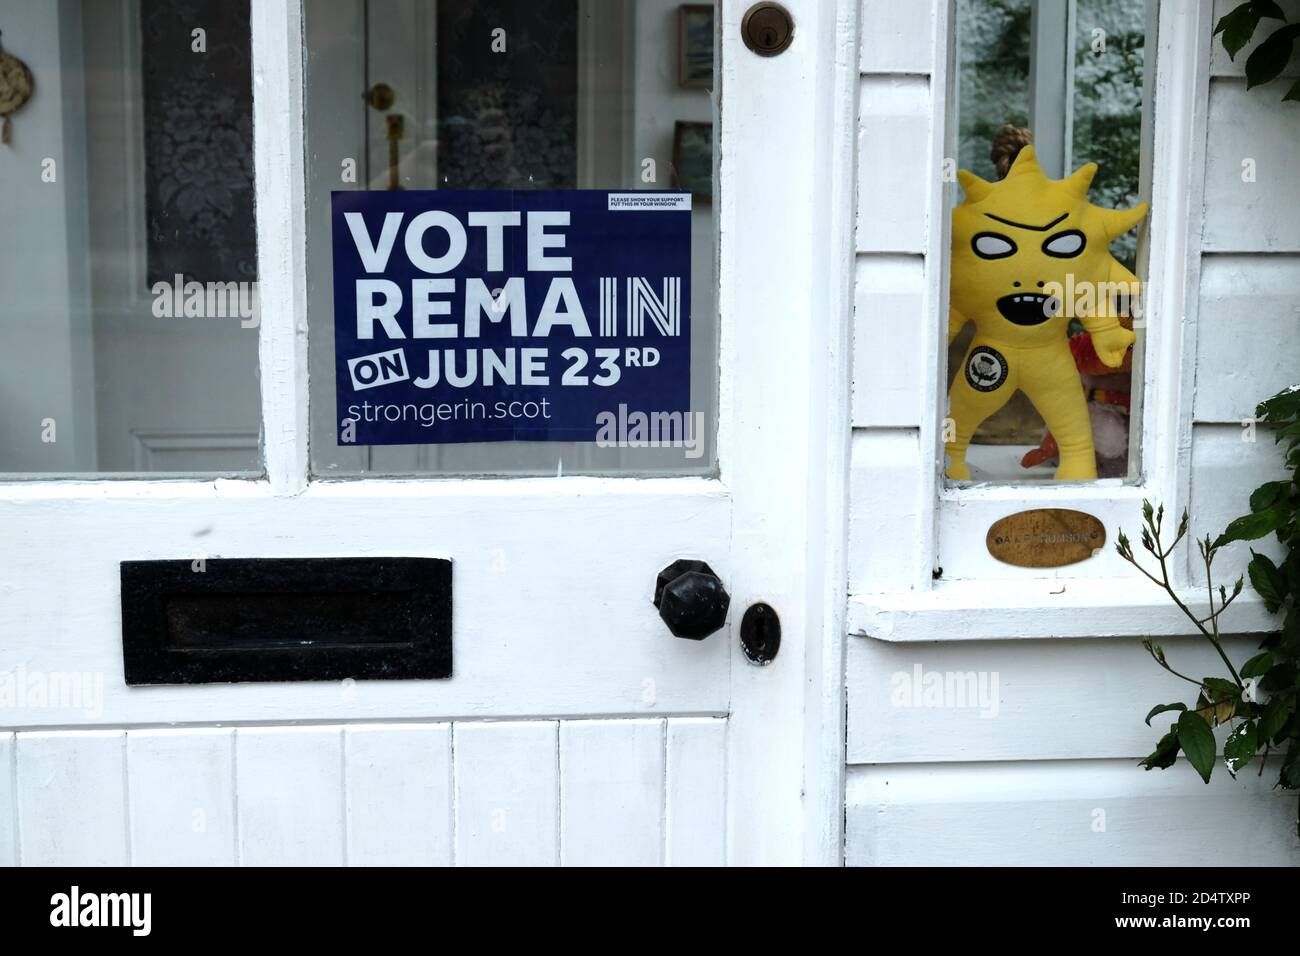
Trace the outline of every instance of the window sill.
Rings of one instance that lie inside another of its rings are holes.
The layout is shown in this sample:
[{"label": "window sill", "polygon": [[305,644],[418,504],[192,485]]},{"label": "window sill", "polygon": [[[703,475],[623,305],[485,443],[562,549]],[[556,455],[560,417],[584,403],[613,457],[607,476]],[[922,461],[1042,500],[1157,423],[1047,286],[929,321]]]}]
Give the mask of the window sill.
[{"label": "window sill", "polygon": [[[1196,633],[1192,625],[1164,592],[1144,580],[1060,579],[1028,581],[971,581],[942,584],[930,591],[855,595],[849,600],[848,631],[851,636],[894,642],[946,641],[1153,636],[1158,638]],[[1267,632],[1281,628],[1280,618],[1268,613],[1261,598],[1248,587],[1233,603],[1225,617],[1225,633],[1242,634]],[[1206,595],[1204,589],[1183,589],[1179,596],[1195,612],[1204,611]]]}]

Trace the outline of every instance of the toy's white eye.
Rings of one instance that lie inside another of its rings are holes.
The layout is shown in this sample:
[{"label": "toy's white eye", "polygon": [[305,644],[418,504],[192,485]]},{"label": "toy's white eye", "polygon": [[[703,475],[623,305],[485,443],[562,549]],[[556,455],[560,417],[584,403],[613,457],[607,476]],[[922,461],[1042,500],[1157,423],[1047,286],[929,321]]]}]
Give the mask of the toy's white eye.
[{"label": "toy's white eye", "polygon": [[974,252],[983,259],[998,259],[1013,255],[1017,250],[1015,243],[1007,237],[996,233],[982,232],[975,235],[972,239],[972,247]]},{"label": "toy's white eye", "polygon": [[1070,230],[1053,235],[1045,240],[1041,250],[1049,256],[1065,258],[1077,256],[1084,249],[1086,242],[1084,234],[1077,230]]}]

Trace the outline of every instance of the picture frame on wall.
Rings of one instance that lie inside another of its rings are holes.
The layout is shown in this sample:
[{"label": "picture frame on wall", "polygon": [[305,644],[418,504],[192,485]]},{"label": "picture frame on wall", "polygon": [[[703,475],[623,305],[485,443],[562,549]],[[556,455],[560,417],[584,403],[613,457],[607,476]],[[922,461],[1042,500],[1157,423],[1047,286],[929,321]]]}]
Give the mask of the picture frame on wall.
[{"label": "picture frame on wall", "polygon": [[712,4],[684,4],[678,7],[679,47],[679,85],[684,88],[710,89],[713,81],[714,9]]},{"label": "picture frame on wall", "polygon": [[677,121],[675,125],[672,158],[675,186],[679,189],[691,192],[695,198],[705,203],[712,202],[713,143],[713,123]]}]

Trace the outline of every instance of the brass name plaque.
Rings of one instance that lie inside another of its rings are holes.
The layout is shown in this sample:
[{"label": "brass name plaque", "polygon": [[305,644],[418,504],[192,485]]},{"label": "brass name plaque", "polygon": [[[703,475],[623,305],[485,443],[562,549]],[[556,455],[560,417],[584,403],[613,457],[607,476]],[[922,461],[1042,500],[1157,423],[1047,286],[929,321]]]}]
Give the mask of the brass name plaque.
[{"label": "brass name plaque", "polygon": [[987,532],[986,545],[990,554],[998,560],[1015,566],[1033,568],[1061,567],[1086,560],[1104,546],[1106,539],[1105,528],[1096,517],[1083,512],[1065,509],[1035,509],[1012,514],[996,521]]}]

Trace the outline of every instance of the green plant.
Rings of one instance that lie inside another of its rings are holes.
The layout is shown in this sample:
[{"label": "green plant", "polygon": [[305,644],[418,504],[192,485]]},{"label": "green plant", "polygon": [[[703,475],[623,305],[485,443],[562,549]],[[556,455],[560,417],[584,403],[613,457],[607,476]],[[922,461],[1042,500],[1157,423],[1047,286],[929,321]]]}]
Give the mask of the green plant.
[{"label": "green plant", "polygon": [[[1284,25],[1277,28],[1262,41],[1246,60],[1245,69],[1248,89],[1270,82],[1280,75],[1291,58],[1294,42],[1300,35],[1300,24],[1287,23],[1285,14],[1274,0],[1246,0],[1221,18],[1215,28],[1214,35],[1222,35],[1222,43],[1231,60],[1251,40],[1263,18],[1282,21]],[[1283,100],[1300,101],[1300,80],[1296,80],[1283,96]]]},{"label": "green plant", "polygon": [[[1193,702],[1156,705],[1146,716],[1147,726],[1160,713],[1178,712],[1177,720],[1140,765],[1146,769],[1171,767],[1180,751],[1208,784],[1218,752],[1212,727],[1227,723],[1231,727],[1222,751],[1227,771],[1233,776],[1262,750],[1259,772],[1262,776],[1271,750],[1283,752],[1277,785],[1288,790],[1300,789],[1300,717],[1297,713],[1297,698],[1300,693],[1300,488],[1300,386],[1295,386],[1258,405],[1255,419],[1274,428],[1276,443],[1286,442],[1286,466],[1292,476],[1260,485],[1250,496],[1250,513],[1233,520],[1219,537],[1196,542],[1204,565],[1209,604],[1205,617],[1190,609],[1171,584],[1167,559],[1189,531],[1189,514],[1184,511],[1172,542],[1166,547],[1162,538],[1164,510],[1144,501],[1141,547],[1157,560],[1156,574],[1137,561],[1130,542],[1121,529],[1116,547],[1120,555],[1166,592],[1217,652],[1229,676],[1195,678],[1173,669],[1160,645],[1145,637],[1142,643],[1157,664],[1175,676],[1198,687]],[[1220,616],[1243,591],[1244,581],[1239,576],[1230,595],[1224,586],[1213,587],[1212,566],[1219,549],[1230,542],[1261,539],[1272,532],[1282,544],[1286,555],[1280,564],[1253,550],[1247,571],[1253,587],[1271,613],[1284,614],[1280,630],[1265,637],[1258,653],[1236,668],[1223,648]],[[1296,831],[1300,834],[1300,804]]]}]

